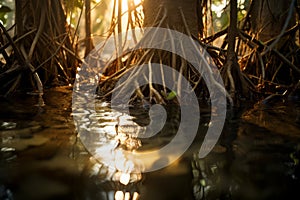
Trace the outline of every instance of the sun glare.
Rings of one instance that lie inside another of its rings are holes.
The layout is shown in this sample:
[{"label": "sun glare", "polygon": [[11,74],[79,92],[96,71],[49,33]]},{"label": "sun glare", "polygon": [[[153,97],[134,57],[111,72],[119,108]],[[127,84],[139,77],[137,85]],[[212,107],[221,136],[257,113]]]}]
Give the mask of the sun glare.
[{"label": "sun glare", "polygon": [[[128,0],[121,0],[122,2],[122,11],[125,12],[128,10]],[[133,2],[135,6],[136,5],[137,5],[141,3],[141,0],[129,0],[129,2]]]}]

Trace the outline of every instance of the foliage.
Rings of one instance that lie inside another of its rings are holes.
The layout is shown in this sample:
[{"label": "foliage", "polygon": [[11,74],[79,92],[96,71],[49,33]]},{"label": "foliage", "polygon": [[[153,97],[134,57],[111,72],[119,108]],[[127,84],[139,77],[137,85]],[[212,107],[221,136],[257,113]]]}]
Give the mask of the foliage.
[{"label": "foliage", "polygon": [[7,6],[2,4],[2,2],[0,2],[0,21],[4,24],[6,23],[7,19],[7,13],[12,12],[12,9],[11,8]]},{"label": "foliage", "polygon": [[[212,13],[214,29],[215,32],[222,30],[229,26],[229,21],[230,15],[229,17],[230,8],[227,3],[223,3],[228,1],[224,0],[212,0],[213,5],[211,6],[214,7],[222,7],[223,4],[223,6],[222,10],[217,10],[217,11],[212,9]],[[251,0],[240,0],[238,6],[238,20],[239,22],[243,20],[245,17],[249,8],[249,7]]]},{"label": "foliage", "polygon": [[84,0],[64,0],[63,3],[64,4],[66,9],[82,8],[84,4]]}]

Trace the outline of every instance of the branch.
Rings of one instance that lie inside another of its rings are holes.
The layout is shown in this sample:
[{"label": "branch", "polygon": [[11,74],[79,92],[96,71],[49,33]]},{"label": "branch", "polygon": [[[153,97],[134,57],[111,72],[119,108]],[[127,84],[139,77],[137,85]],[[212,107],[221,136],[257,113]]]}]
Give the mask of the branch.
[{"label": "branch", "polygon": [[271,51],[273,52],[284,62],[292,69],[299,73],[300,75],[300,69],[298,68],[291,62],[283,55],[278,51],[278,50],[274,49]]},{"label": "branch", "polygon": [[211,43],[212,42],[218,38],[224,35],[228,32],[228,28],[227,28],[223,30],[218,32],[217,33],[213,35],[203,39],[203,42],[207,43]]}]

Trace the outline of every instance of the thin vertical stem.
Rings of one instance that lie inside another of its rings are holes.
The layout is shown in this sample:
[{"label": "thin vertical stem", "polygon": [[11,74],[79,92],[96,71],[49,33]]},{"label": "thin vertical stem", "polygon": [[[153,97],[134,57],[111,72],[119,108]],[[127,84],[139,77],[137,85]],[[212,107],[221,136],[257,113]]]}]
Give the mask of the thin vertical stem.
[{"label": "thin vertical stem", "polygon": [[121,68],[123,67],[122,63],[122,59],[121,56],[123,48],[122,47],[123,42],[122,41],[122,33],[121,35],[122,31],[122,0],[118,0],[118,14],[117,18],[118,16],[117,24],[118,34],[119,32],[118,37],[118,44],[117,46],[118,50],[117,48],[118,56],[118,64],[117,68]]},{"label": "thin vertical stem", "polygon": [[86,46],[85,56],[87,56],[93,48],[92,40],[91,35],[92,35],[91,32],[91,1],[89,0],[85,0],[85,22],[86,22],[85,24],[86,38],[85,42]]},{"label": "thin vertical stem", "polygon": [[229,54],[235,54],[235,40],[237,33],[237,0],[230,0],[230,24],[228,32],[228,50]]}]

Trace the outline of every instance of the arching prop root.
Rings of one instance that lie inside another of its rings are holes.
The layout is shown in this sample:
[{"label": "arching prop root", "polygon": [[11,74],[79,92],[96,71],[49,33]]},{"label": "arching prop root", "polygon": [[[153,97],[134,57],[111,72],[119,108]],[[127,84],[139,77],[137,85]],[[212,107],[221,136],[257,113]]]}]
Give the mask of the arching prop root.
[{"label": "arching prop root", "polygon": [[76,38],[72,34],[70,26],[67,26],[66,16],[64,12],[62,2],[58,1],[41,0],[36,2],[31,0],[21,0],[16,2],[16,12],[15,36],[11,38],[6,36],[6,40],[8,40],[9,44],[5,42],[3,48],[12,47],[12,51],[5,55],[9,61],[5,63],[5,67],[0,72],[0,83],[4,83],[0,85],[0,95],[8,95],[19,89],[23,91],[36,91],[41,95],[43,91],[43,85],[50,86],[63,85],[72,83],[75,77],[76,69],[81,60],[77,55],[73,40]]},{"label": "arching prop root", "polygon": [[[164,51],[163,48],[151,49],[135,49],[132,51],[124,54],[106,66],[102,73],[98,89],[98,94],[103,98],[110,97],[113,92],[117,89],[119,89],[114,87],[122,87],[123,85],[116,86],[116,84],[120,78],[125,76],[128,78],[132,78],[129,76],[134,76],[132,72],[133,71],[140,76],[144,76],[144,80],[149,84],[137,88],[136,92],[132,97],[132,101],[142,101],[140,102],[148,101],[151,103],[157,103],[164,104],[168,101],[176,102],[176,94],[180,94],[182,91],[188,89],[180,87],[181,78],[177,79],[175,78],[175,74],[169,75],[164,74],[164,66],[170,66],[182,75],[186,79],[188,80],[194,92],[200,97],[206,98],[207,103],[209,100],[209,93],[206,87],[205,82],[199,71],[193,67],[193,63],[189,63],[188,61],[172,52],[182,52],[183,56],[194,51],[186,48],[184,44],[173,35],[171,29],[164,29],[169,30],[158,36],[153,33],[150,35],[145,34],[141,40],[140,43],[144,41],[151,41],[155,37],[159,37],[163,47],[165,41],[170,41],[171,51]],[[152,71],[152,63],[159,64],[162,71],[155,75],[160,76],[163,81],[167,78],[172,79],[172,83],[176,84],[178,87],[177,91],[173,91],[167,88],[165,84],[160,85],[154,84],[151,79]],[[184,32],[188,35],[190,39],[197,43],[199,42],[190,34],[189,29],[184,17],[182,12],[182,20],[185,28]],[[139,69],[140,65],[147,65],[149,74],[141,73]],[[206,76],[210,76],[209,80],[213,85],[217,85],[217,87],[222,87],[211,75],[205,74]],[[209,74],[212,74],[214,69],[209,66],[205,66],[208,67]],[[221,65],[221,59],[216,58],[215,60]],[[211,59],[204,61],[213,65]],[[198,48],[196,45],[188,48]],[[217,55],[213,50],[212,55]],[[198,52],[203,50],[197,49]],[[124,61],[120,64],[120,60]],[[158,23],[159,28],[161,23]],[[161,22],[165,19],[163,18]]]}]

